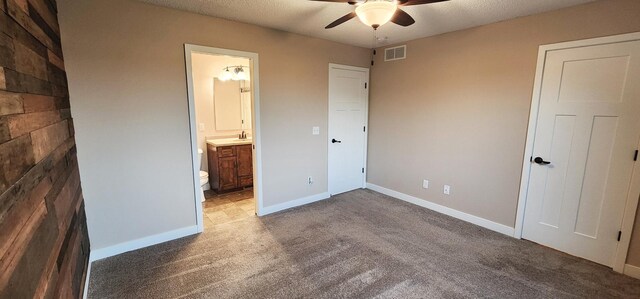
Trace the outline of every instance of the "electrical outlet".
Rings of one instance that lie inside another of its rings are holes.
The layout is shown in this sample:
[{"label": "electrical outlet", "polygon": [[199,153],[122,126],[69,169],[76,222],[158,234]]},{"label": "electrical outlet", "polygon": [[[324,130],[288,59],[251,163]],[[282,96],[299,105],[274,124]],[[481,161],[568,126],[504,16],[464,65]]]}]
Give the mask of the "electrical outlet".
[{"label": "electrical outlet", "polygon": [[199,131],[203,132],[204,130],[205,132],[205,124],[203,123],[199,123]]},{"label": "electrical outlet", "polygon": [[450,185],[444,185],[443,191],[445,193],[443,194],[450,195],[451,187]]},{"label": "electrical outlet", "polygon": [[424,189],[428,189],[429,187],[429,181],[427,180],[423,180],[422,187]]},{"label": "electrical outlet", "polygon": [[314,182],[312,176],[309,176],[308,179],[308,185],[312,185]]},{"label": "electrical outlet", "polygon": [[319,135],[320,133],[320,128],[318,126],[314,126],[313,128],[312,126],[312,134],[315,135]]}]

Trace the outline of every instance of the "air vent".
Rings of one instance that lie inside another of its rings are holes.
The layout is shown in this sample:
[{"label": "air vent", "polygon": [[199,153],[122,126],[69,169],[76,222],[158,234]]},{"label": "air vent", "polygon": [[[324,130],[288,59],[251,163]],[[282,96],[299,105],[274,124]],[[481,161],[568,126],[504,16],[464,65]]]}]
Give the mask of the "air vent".
[{"label": "air vent", "polygon": [[399,46],[385,49],[385,61],[392,61],[396,60],[405,59],[406,57],[406,45],[401,45],[403,46]]}]

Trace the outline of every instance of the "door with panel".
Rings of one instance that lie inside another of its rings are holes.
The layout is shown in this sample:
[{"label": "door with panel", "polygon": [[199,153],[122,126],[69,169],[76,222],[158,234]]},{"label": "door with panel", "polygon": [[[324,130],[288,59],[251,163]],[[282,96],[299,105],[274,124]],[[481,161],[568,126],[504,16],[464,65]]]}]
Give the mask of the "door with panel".
[{"label": "door with panel", "polygon": [[218,161],[219,183],[219,190],[223,191],[226,190],[237,188],[237,178],[238,180],[237,171],[237,159],[235,155],[230,157],[220,157]]},{"label": "door with panel", "polygon": [[523,229],[523,238],[608,266],[612,265],[626,200],[630,186],[636,148],[640,137],[640,41],[633,41],[548,51],[545,59],[540,94],[540,103],[534,139],[533,150]]},{"label": "door with panel", "polygon": [[253,182],[253,170],[252,163],[253,165],[252,154],[252,144],[242,145],[236,146],[237,164],[238,187],[248,187],[252,186]]},{"label": "door with panel", "polygon": [[331,65],[329,72],[329,127],[328,132],[329,164],[328,168],[329,178],[329,192],[333,195],[364,187],[366,155],[366,136],[369,70],[367,69],[335,65]]}]

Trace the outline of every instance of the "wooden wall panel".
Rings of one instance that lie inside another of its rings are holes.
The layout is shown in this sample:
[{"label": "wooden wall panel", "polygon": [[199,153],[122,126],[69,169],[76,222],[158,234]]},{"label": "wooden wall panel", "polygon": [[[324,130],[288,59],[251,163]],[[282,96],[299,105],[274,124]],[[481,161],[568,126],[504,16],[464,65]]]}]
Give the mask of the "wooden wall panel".
[{"label": "wooden wall panel", "polygon": [[70,112],[66,77],[60,41],[55,0],[0,0],[0,270],[0,298],[78,298],[82,296],[90,248],[77,161],[72,118]]}]

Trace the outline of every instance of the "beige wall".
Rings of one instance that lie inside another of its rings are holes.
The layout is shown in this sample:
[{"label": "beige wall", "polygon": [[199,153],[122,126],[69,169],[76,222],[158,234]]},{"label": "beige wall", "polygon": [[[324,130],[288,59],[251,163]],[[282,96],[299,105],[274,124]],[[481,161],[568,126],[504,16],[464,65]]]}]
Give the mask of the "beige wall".
[{"label": "beige wall", "polygon": [[[327,191],[327,105],[328,62],[367,67],[369,61],[368,50],[327,41],[125,0],[104,0],[84,1],[58,0],[60,21],[69,82],[72,112],[75,118],[80,172],[82,177],[92,249],[98,249],[144,237],[194,225],[195,219],[188,122],[186,81],[183,43],[189,43],[258,53],[260,57],[260,89],[264,179],[264,205],[269,206]],[[313,126],[321,126],[321,134],[317,136],[310,134]],[[310,174],[317,182],[311,186],[305,183]]]},{"label": "beige wall", "polygon": [[[640,31],[640,0],[603,1],[408,42],[406,60],[384,63],[380,50],[372,71],[368,173],[369,182],[512,227],[514,226],[524,148],[538,49],[539,45],[610,35]],[[444,196],[441,188],[445,183],[452,186],[452,195]],[[426,190],[421,188],[423,178],[431,180],[431,188]],[[638,255],[629,260],[640,260],[640,250],[636,249],[631,255]],[[634,243],[640,243],[640,232],[636,232]]]}]

